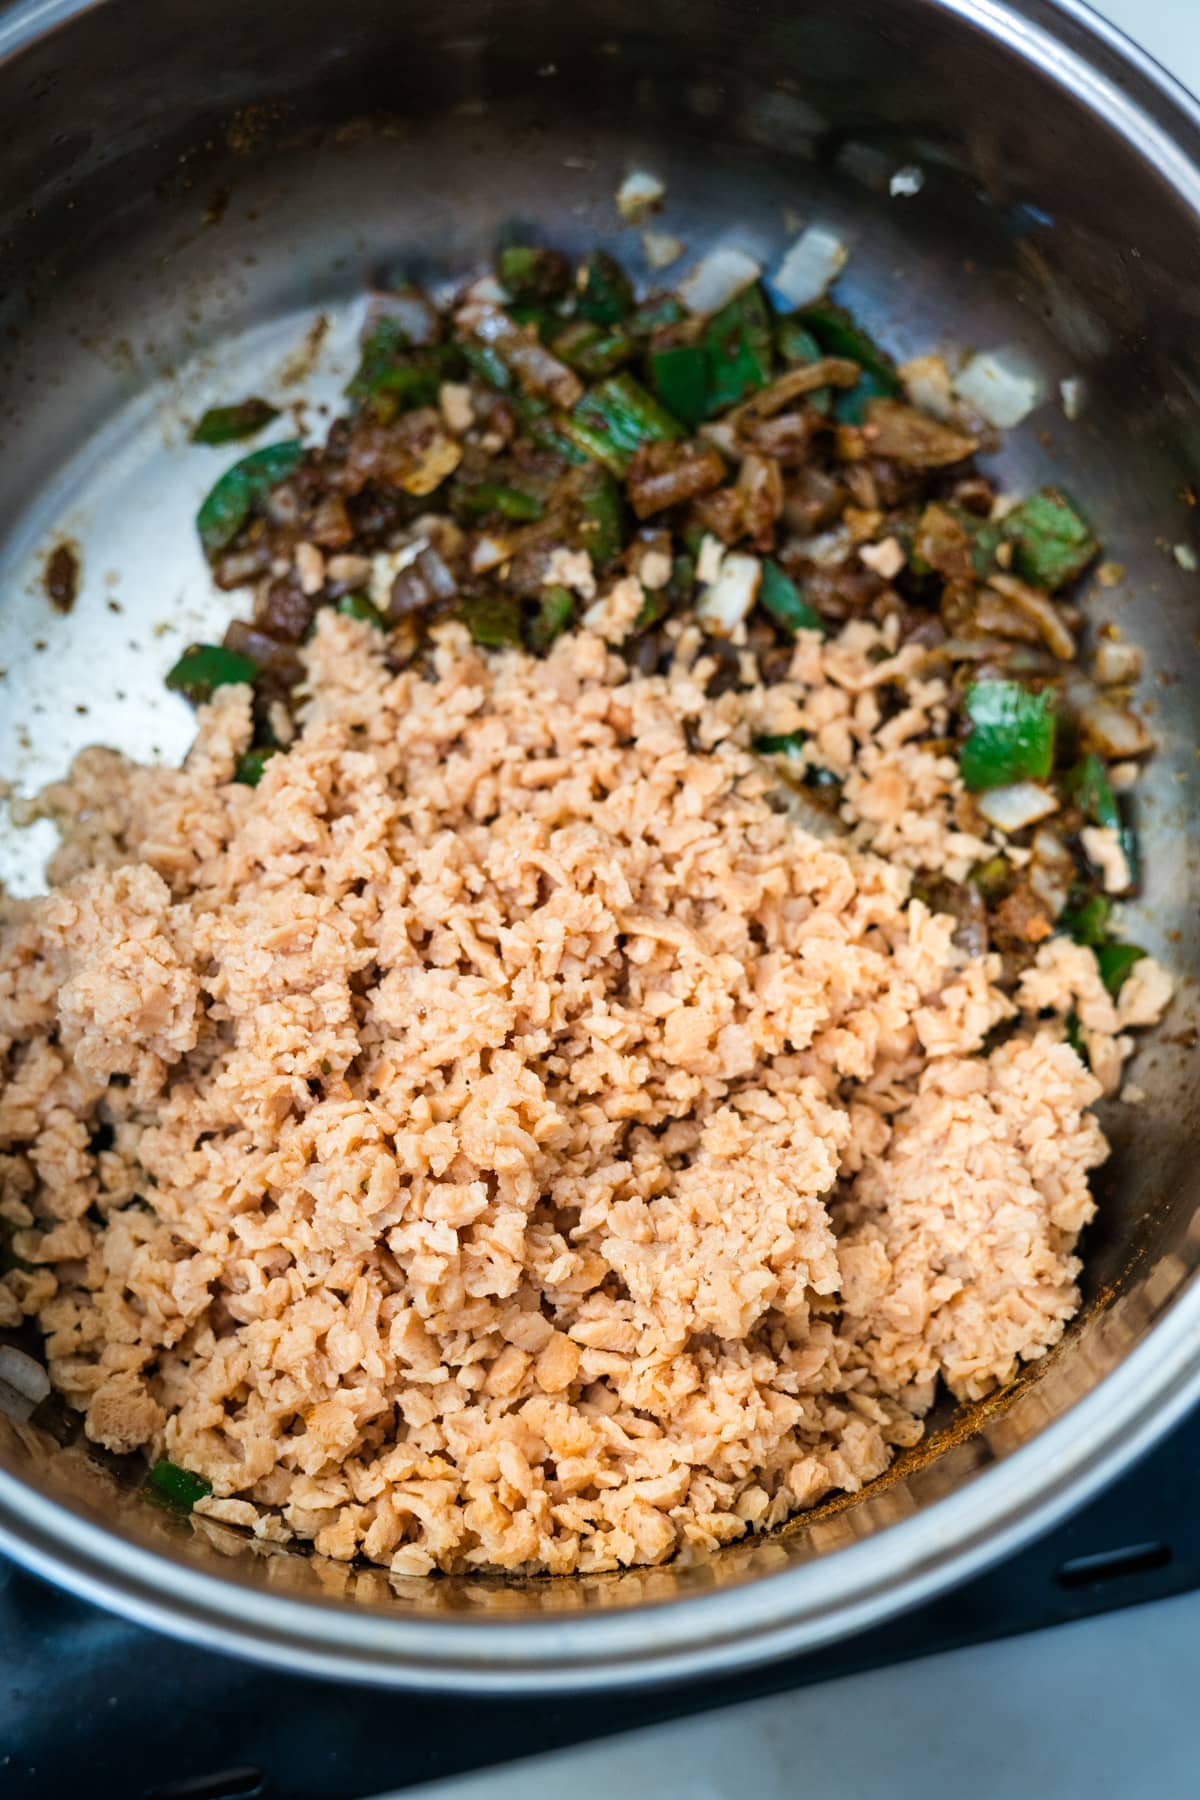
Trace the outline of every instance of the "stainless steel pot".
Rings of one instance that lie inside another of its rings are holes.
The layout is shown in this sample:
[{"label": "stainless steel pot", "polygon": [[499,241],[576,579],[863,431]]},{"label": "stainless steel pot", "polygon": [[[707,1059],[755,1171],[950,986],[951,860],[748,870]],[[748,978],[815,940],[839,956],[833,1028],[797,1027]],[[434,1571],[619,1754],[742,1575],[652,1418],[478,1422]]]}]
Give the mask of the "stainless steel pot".
[{"label": "stainless steel pot", "polygon": [[[1145,58],[1069,0],[553,0],[245,4],[243,0],[27,0],[0,10],[0,231],[5,271],[0,340],[1,764],[30,787],[95,739],[178,754],[191,726],[158,687],[174,643],[197,636],[212,608],[189,521],[203,471],[181,451],[178,404],[292,378],[318,398],[334,393],[370,269],[395,258],[434,277],[484,258],[503,222],[522,217],[570,247],[605,238],[628,252],[611,197],[629,167],[653,168],[669,182],[669,225],[697,253],[719,234],[770,253],[786,239],[785,212],[834,223],[856,244],[844,289],[886,338],[906,353],[951,341],[1022,346],[1051,381],[1082,375],[1089,404],[1073,425],[1051,405],[1015,434],[1002,461],[1015,486],[1062,478],[1084,499],[1127,578],[1092,603],[1148,651],[1150,703],[1163,744],[1142,810],[1149,885],[1138,934],[1185,974],[1196,969],[1197,579],[1170,552],[1194,533],[1187,487],[1200,446],[1200,109]],[[866,1627],[997,1558],[1085,1497],[1171,1424],[1200,1390],[1200,1173],[1193,1145],[1198,1070],[1188,993],[1134,1072],[1148,1099],[1106,1120],[1116,1146],[1089,1246],[1087,1308],[1061,1349],[1001,1400],[936,1424],[933,1442],[851,1506],[833,1507],[694,1566],[567,1581],[401,1580],[292,1555],[253,1556],[230,1534],[175,1526],[139,1501],[123,1472],[40,1430],[7,1429],[0,1473],[0,1546],[36,1570],[126,1614],[203,1643],[312,1672],[382,1683],[499,1689],[608,1684],[729,1669]],[[85,588],[70,619],[51,619],[34,576],[55,530],[82,545]],[[45,840],[0,843],[4,876],[27,884]],[[888,174],[912,162],[926,173],[919,196],[891,197]]]}]

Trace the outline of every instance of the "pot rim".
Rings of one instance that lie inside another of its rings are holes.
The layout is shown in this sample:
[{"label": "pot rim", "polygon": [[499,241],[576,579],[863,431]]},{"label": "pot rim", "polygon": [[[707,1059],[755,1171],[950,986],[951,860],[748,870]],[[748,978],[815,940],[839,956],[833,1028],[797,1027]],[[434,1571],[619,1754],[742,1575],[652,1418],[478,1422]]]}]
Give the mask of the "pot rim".
[{"label": "pot rim", "polygon": [[[301,1673],[383,1686],[495,1693],[606,1688],[727,1673],[821,1645],[885,1619],[994,1564],[1077,1507],[1153,1445],[1200,1396],[1200,1281],[1200,1274],[1186,1281],[1139,1343],[1093,1390],[1027,1443],[964,1481],[954,1492],[864,1539],[803,1564],[711,1592],[651,1604],[508,1621],[481,1616],[467,1623],[282,1596],[241,1580],[208,1575],[91,1521],[0,1468],[0,1549],[28,1569],[132,1620],[202,1646]],[[1113,129],[1169,184],[1200,223],[1200,105],[1159,64],[1079,0],[925,0],[986,33],[1013,55],[1043,70]],[[103,0],[25,0],[0,15],[0,60],[99,4]]]}]

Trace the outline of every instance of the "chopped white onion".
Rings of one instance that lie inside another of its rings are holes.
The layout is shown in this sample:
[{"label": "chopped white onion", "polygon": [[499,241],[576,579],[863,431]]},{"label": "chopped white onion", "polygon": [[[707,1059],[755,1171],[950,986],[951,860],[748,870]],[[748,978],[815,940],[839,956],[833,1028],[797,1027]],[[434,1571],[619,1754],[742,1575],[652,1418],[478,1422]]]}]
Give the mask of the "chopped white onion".
[{"label": "chopped white onion", "polygon": [[633,171],[625,178],[616,194],[617,208],[622,218],[632,223],[639,223],[658,209],[665,197],[666,187],[661,179],[646,171]]},{"label": "chopped white onion", "polygon": [[0,1410],[18,1422],[25,1421],[50,1392],[50,1379],[44,1367],[26,1353],[10,1345],[0,1345]]},{"label": "chopped white onion", "polygon": [[685,246],[681,240],[668,233],[648,230],[642,232],[642,242],[645,259],[651,269],[657,271],[668,267],[683,255]]},{"label": "chopped white onion", "polygon": [[710,585],[717,580],[725,554],[725,549],[721,540],[712,534],[706,534],[701,541],[696,567],[696,578],[702,585]]},{"label": "chopped white onion", "polygon": [[999,429],[1009,429],[1021,423],[1045,398],[1045,383],[1031,365],[1017,353],[1009,350],[981,352],[971,358],[959,373],[954,383],[957,396],[974,409],[986,422]]},{"label": "chopped white onion", "polygon": [[845,266],[849,255],[847,247],[835,233],[823,226],[813,225],[806,229],[787,252],[772,280],[772,285],[792,307],[797,308],[811,304],[820,298]]},{"label": "chopped white onion", "polygon": [[677,289],[679,298],[690,311],[701,316],[707,316],[720,310],[761,275],[761,265],[745,253],[734,248],[724,247],[712,252],[701,260],[680,282]]},{"label": "chopped white onion", "polygon": [[835,156],[836,165],[845,174],[875,191],[882,193],[887,189],[894,166],[891,153],[875,145],[852,139],[844,143]]},{"label": "chopped white onion", "polygon": [[1118,833],[1114,828],[1085,825],[1080,833],[1080,841],[1087,859],[1101,873],[1105,892],[1110,895],[1126,894],[1132,885],[1132,877],[1128,859]]},{"label": "chopped white onion", "polygon": [[429,547],[429,540],[424,537],[419,537],[393,550],[375,553],[371,558],[371,571],[367,587],[368,597],[377,608],[386,613],[391,598],[392,588],[397,575],[415,561],[422,551]]},{"label": "chopped white onion", "polygon": [[1173,557],[1180,568],[1189,573],[1195,573],[1200,565],[1196,553],[1189,544],[1181,542],[1173,546]]},{"label": "chopped white onion", "polygon": [[477,279],[468,286],[460,297],[463,303],[477,302],[495,306],[504,306],[508,304],[510,297],[508,292],[494,275],[489,273]]},{"label": "chopped white onion", "polygon": [[1095,680],[1103,686],[1112,686],[1136,681],[1140,675],[1142,663],[1140,650],[1135,645],[1116,640],[1104,639],[1099,644],[1095,653],[1092,672]]},{"label": "chopped white onion", "polygon": [[978,796],[976,802],[979,812],[991,825],[1004,832],[1013,832],[1035,823],[1058,809],[1058,801],[1050,790],[1036,782],[1024,781],[989,790]]},{"label": "chopped white onion", "polygon": [[1151,750],[1153,742],[1151,735],[1138,717],[1128,709],[1097,695],[1081,708],[1080,719],[1087,739],[1106,756],[1115,759],[1136,757]]},{"label": "chopped white onion", "polygon": [[943,422],[951,418],[954,410],[954,389],[950,372],[942,356],[936,353],[911,359],[900,366],[899,373],[904,392],[912,405]]},{"label": "chopped white onion", "polygon": [[1059,389],[1062,408],[1065,417],[1072,422],[1076,421],[1083,412],[1087,396],[1086,384],[1080,376],[1071,376],[1060,380]]},{"label": "chopped white onion", "polygon": [[913,197],[921,191],[925,183],[924,171],[917,165],[909,164],[897,169],[892,175],[889,182],[889,192],[892,197]]},{"label": "chopped white onion", "polygon": [[486,573],[507,561],[512,556],[512,547],[506,538],[494,534],[484,533],[476,541],[471,551],[470,562],[472,572],[476,574]]},{"label": "chopped white onion", "polygon": [[716,581],[704,591],[695,609],[697,619],[710,630],[728,635],[743,621],[754,605],[761,579],[761,563],[758,557],[742,553],[729,553],[724,556]]},{"label": "chopped white onion", "polygon": [[840,524],[827,531],[805,540],[797,540],[792,547],[804,558],[821,566],[835,566],[844,561],[854,548],[853,534],[846,525]]}]

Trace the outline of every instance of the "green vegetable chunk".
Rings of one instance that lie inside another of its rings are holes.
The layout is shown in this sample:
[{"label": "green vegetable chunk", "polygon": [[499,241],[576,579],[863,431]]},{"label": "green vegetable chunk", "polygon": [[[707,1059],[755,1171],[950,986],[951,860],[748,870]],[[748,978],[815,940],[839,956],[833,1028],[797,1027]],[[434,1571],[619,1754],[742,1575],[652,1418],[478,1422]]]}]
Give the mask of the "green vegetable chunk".
[{"label": "green vegetable chunk", "polygon": [[839,424],[860,425],[866,420],[871,400],[889,397],[894,391],[894,387],[882,377],[865,369],[858,382],[853,388],[840,390],[833,404],[833,414]]},{"label": "green vegetable chunk", "polygon": [[707,418],[711,410],[709,371],[707,352],[700,345],[679,345],[651,351],[648,360],[650,377],[659,398],[665,407],[688,426],[696,426]]},{"label": "green vegetable chunk", "polygon": [[563,586],[555,585],[543,590],[538,612],[529,627],[529,639],[531,647],[538,652],[544,652],[570,625],[574,610],[574,599],[570,591]]},{"label": "green vegetable chunk", "polygon": [[1090,1062],[1083,1041],[1079,1018],[1075,1012],[1071,1012],[1067,1017],[1065,1023],[1065,1040],[1075,1052],[1085,1067],[1090,1067]]},{"label": "green vegetable chunk", "polygon": [[398,412],[436,403],[442,382],[461,372],[463,355],[461,346],[446,344],[412,349],[408,336],[395,318],[383,317],[378,321],[363,342],[359,364],[345,391],[352,398],[372,401],[376,411]]},{"label": "green vegetable chunk", "polygon": [[353,592],[344,596],[337,602],[336,609],[340,614],[370,624],[380,631],[387,630],[387,623],[383,616],[366,594],[359,592]]},{"label": "green vegetable chunk", "polygon": [[1121,831],[1122,823],[1119,807],[1104,764],[1098,755],[1090,751],[1074,766],[1067,779],[1067,789],[1085,815],[1097,825]]},{"label": "green vegetable chunk", "polygon": [[780,357],[789,364],[805,365],[818,361],[823,353],[816,338],[795,314],[785,314],[775,320],[775,343]]},{"label": "green vegetable chunk", "polygon": [[601,324],[609,325],[618,324],[632,312],[634,305],[634,292],[630,280],[615,258],[603,250],[596,250],[588,257],[581,270],[577,310],[580,317]]},{"label": "green vegetable chunk", "polygon": [[254,507],[276,486],[295,470],[304,454],[300,440],[288,440],[253,452],[225,472],[214,485],[199,508],[196,523],[204,552],[210,559],[227,548],[237,536]]},{"label": "green vegetable chunk", "polygon": [[239,757],[235,766],[234,781],[255,788],[260,783],[267,761],[278,751],[279,745],[265,745],[251,747]]},{"label": "green vegetable chunk", "polygon": [[146,1491],[155,1498],[173,1507],[190,1511],[198,1501],[211,1495],[213,1491],[212,1484],[207,1479],[165,1459],[160,1459],[152,1467],[145,1483]]},{"label": "green vegetable chunk", "polygon": [[966,690],[965,710],[973,729],[960,751],[960,770],[965,786],[976,792],[1024,780],[1044,780],[1052,771],[1057,718],[1050,692],[1032,692],[1013,680],[989,679],[972,683]]},{"label": "green vegetable chunk", "polygon": [[1011,511],[1003,521],[1001,537],[1013,545],[1013,566],[1018,574],[1033,585],[1052,592],[1078,577],[1099,552],[1099,545],[1078,510],[1060,490],[1048,486]]},{"label": "green vegetable chunk", "polygon": [[501,283],[518,302],[532,302],[558,299],[566,293],[570,285],[570,267],[560,252],[535,246],[511,245],[501,250],[497,260],[497,274]]},{"label": "green vegetable chunk", "polygon": [[773,374],[774,351],[770,313],[761,286],[754,284],[742,291],[710,320],[704,335],[709,381],[709,413],[714,414],[738,404],[750,394],[767,386]]},{"label": "green vegetable chunk", "polygon": [[823,300],[803,310],[798,316],[801,323],[809,329],[825,354],[849,359],[855,362],[879,384],[877,392],[886,395],[898,394],[901,385],[894,361],[857,322],[848,310],[829,300]]},{"label": "green vegetable chunk", "polygon": [[452,493],[452,510],[469,517],[482,517],[497,515],[513,522],[532,522],[541,518],[544,509],[542,501],[537,495],[512,486],[497,482],[480,482],[472,485],[459,484]]},{"label": "green vegetable chunk", "polygon": [[589,320],[575,320],[554,338],[552,347],[556,355],[587,379],[598,379],[613,372],[631,359],[634,349],[633,341],[621,326],[606,327]]},{"label": "green vegetable chunk", "polygon": [[1069,905],[1060,917],[1058,926],[1080,944],[1096,948],[1105,943],[1112,909],[1112,902],[1106,895],[1096,894],[1076,906]]},{"label": "green vegetable chunk", "polygon": [[815,630],[825,634],[826,626],[821,616],[803,596],[798,586],[776,562],[764,558],[761,565],[761,576],[757,599],[779,625],[790,631]]},{"label": "green vegetable chunk", "polygon": [[1114,998],[1118,996],[1135,963],[1144,957],[1146,952],[1138,946],[1125,943],[1103,943],[1094,949],[1101,977],[1105,986]]},{"label": "green vegetable chunk", "polygon": [[624,506],[620,489],[611,475],[605,469],[592,466],[578,475],[578,515],[572,547],[588,551],[596,570],[603,569],[619,555],[624,546]]},{"label": "green vegetable chunk", "polygon": [[650,296],[628,316],[625,326],[633,336],[645,337],[682,323],[687,316],[686,309],[674,294]]},{"label": "green vegetable chunk", "polygon": [[490,594],[467,598],[461,605],[461,615],[476,643],[488,648],[519,647],[522,643],[522,614],[519,600],[515,596],[502,594]]},{"label": "green vegetable chunk", "polygon": [[654,441],[678,440],[686,436],[683,425],[668,412],[628,373],[608,378],[589,391],[577,404],[570,416],[570,422],[591,440],[593,454],[614,474],[623,476],[634,453],[642,444]]},{"label": "green vegetable chunk", "polygon": [[15,1222],[7,1218],[0,1217],[0,1272],[6,1273],[15,1270],[32,1273],[36,1266],[18,1254],[14,1247],[14,1238],[19,1228]]},{"label": "green vegetable chunk", "polygon": [[239,440],[253,435],[279,416],[278,409],[260,398],[252,397],[241,402],[207,409],[194,428],[191,437],[191,442],[215,446]]},{"label": "green vegetable chunk", "polygon": [[230,684],[254,682],[258,665],[249,657],[221,646],[201,644],[194,644],[186,650],[165,676],[165,686],[182,694],[195,705],[207,702],[217,687]]},{"label": "green vegetable chunk", "polygon": [[753,739],[753,748],[762,755],[785,755],[790,756],[799,753],[807,741],[807,733],[798,730],[791,733],[762,735]]},{"label": "green vegetable chunk", "polygon": [[497,351],[490,345],[474,342],[467,342],[461,345],[462,354],[469,368],[484,384],[500,392],[507,392],[512,388],[513,378],[507,366]]}]

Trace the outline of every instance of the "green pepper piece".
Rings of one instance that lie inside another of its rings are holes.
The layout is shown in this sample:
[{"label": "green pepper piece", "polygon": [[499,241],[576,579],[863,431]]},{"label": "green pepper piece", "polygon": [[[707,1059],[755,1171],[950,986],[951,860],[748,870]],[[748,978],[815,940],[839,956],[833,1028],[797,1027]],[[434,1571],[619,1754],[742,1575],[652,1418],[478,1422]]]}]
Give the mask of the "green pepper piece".
[{"label": "green pepper piece", "polygon": [[461,603],[460,613],[476,643],[489,648],[519,647],[522,642],[522,615],[519,601],[515,596],[503,594],[489,594],[470,597]]},{"label": "green pepper piece", "polygon": [[574,535],[574,548],[587,550],[597,571],[602,570],[620,554],[624,544],[624,508],[620,488],[609,472],[593,465],[579,475],[578,517]]},{"label": "green pepper piece", "polygon": [[239,757],[235,766],[234,780],[240,784],[255,787],[260,783],[267,762],[279,749],[278,745],[253,746]]},{"label": "green pepper piece", "polygon": [[1002,524],[988,520],[968,522],[966,514],[962,516],[971,537],[971,553],[973,566],[977,576],[983,580],[995,568],[995,553],[1002,539]]},{"label": "green pepper piece", "polygon": [[647,592],[632,628],[633,637],[642,636],[665,617],[671,609],[672,598],[669,586]]},{"label": "green pepper piece", "polygon": [[822,300],[802,310],[798,317],[810,331],[826,354],[846,358],[855,362],[882,385],[878,391],[885,395],[893,395],[899,392],[901,385],[894,361],[858,323],[847,309],[830,300]]},{"label": "green pepper piece", "polygon": [[1067,777],[1066,786],[1068,792],[1086,816],[1097,825],[1120,831],[1122,824],[1119,807],[1104,764],[1096,753],[1090,751],[1076,764]]},{"label": "green pepper piece", "polygon": [[218,645],[194,644],[186,649],[164,678],[168,689],[181,693],[195,706],[207,702],[217,687],[237,683],[253,683],[259,667],[250,657]]},{"label": "green pepper piece", "polygon": [[824,635],[827,627],[821,616],[803,596],[797,584],[772,559],[762,559],[761,576],[757,597],[758,601],[780,625],[794,633],[803,630],[815,630]]},{"label": "green pepper piece", "polygon": [[774,328],[776,348],[781,358],[789,364],[806,365],[818,361],[822,354],[821,348],[815,337],[794,313],[777,317]]},{"label": "green pepper piece", "polygon": [[454,344],[443,344],[430,347],[410,348],[408,337],[393,318],[380,319],[363,344],[359,366],[345,390],[350,397],[389,404],[394,412],[435,404],[442,382],[462,370],[463,348]]},{"label": "green pepper piece", "polygon": [[31,1274],[36,1266],[15,1251],[14,1244],[15,1235],[20,1228],[15,1222],[7,1218],[0,1217],[0,1272],[8,1272],[15,1269]]},{"label": "green pepper piece", "polygon": [[303,447],[299,440],[289,440],[255,451],[231,467],[217,480],[198,510],[196,524],[205,554],[211,559],[230,545],[237,536],[253,508],[297,467],[303,456]]},{"label": "green pepper piece", "polygon": [[571,275],[570,266],[559,252],[541,247],[513,244],[502,249],[497,259],[497,274],[500,281],[516,301],[525,303],[559,299],[569,290]]},{"label": "green pepper piece", "polygon": [[579,316],[596,323],[610,325],[620,323],[634,308],[634,291],[628,276],[614,257],[601,249],[592,252],[582,267],[577,307]]},{"label": "green pepper piece", "polygon": [[994,901],[1003,897],[1008,889],[1012,872],[1006,857],[996,855],[975,866],[970,872],[969,879],[979,890],[985,900]]},{"label": "green pepper piece", "polygon": [[1094,951],[1102,980],[1109,992],[1114,998],[1118,996],[1135,963],[1145,956],[1146,952],[1138,946],[1125,943],[1114,942],[1099,945]]},{"label": "green pepper piece", "polygon": [[1105,943],[1113,904],[1107,895],[1096,894],[1076,906],[1069,905],[1059,918],[1059,928],[1068,934],[1079,944],[1097,948]]},{"label": "green pepper piece", "polygon": [[833,416],[839,424],[860,425],[865,421],[870,403],[875,399],[888,397],[896,390],[887,381],[865,369],[857,384],[851,389],[841,389],[833,403]]},{"label": "green pepper piece", "polygon": [[514,382],[511,373],[497,351],[490,345],[474,342],[466,342],[461,345],[462,354],[468,366],[484,384],[500,392],[509,392]]},{"label": "green pepper piece", "polygon": [[452,510],[472,518],[496,515],[515,522],[532,522],[541,518],[544,510],[543,503],[538,496],[515,487],[497,482],[480,482],[474,485],[456,484],[451,496]]},{"label": "green pepper piece", "polygon": [[960,770],[965,786],[976,792],[1027,779],[1044,780],[1052,770],[1056,727],[1054,701],[1051,692],[1034,692],[1011,680],[990,679],[975,682],[966,689],[964,708],[973,729],[960,750]]},{"label": "green pepper piece", "polygon": [[652,348],[648,358],[649,373],[658,397],[670,412],[691,428],[706,420],[712,410],[710,394],[709,359],[705,349],[698,345],[678,345],[656,350]]},{"label": "green pepper piece", "polygon": [[538,611],[529,628],[530,645],[536,652],[544,653],[550,646],[570,625],[574,611],[574,597],[568,589],[559,585],[553,585],[543,590]]},{"label": "green pepper piece", "polygon": [[607,328],[589,320],[575,320],[554,338],[552,347],[555,354],[572,368],[589,379],[599,379],[613,372],[632,358],[634,346],[627,332],[619,326]]},{"label": "green pepper piece", "polygon": [[192,431],[191,442],[215,446],[238,440],[254,435],[279,415],[278,409],[262,398],[252,397],[238,403],[210,408],[205,411]]},{"label": "green pepper piece", "polygon": [[1053,592],[1078,577],[1098,553],[1100,547],[1077,508],[1060,490],[1047,486],[1007,514],[1001,527],[1003,539],[1013,545],[1013,566],[1018,574],[1033,585]]},{"label": "green pepper piece", "polygon": [[624,474],[636,449],[646,442],[682,439],[686,434],[682,424],[668,412],[628,373],[610,377],[586,393],[570,415],[571,421],[592,437],[598,459],[615,474]]},{"label": "green pepper piece", "polygon": [[1073,1049],[1085,1067],[1090,1068],[1090,1060],[1087,1054],[1082,1037],[1081,1025],[1077,1014],[1073,1011],[1066,1016],[1064,1036],[1066,1043]]},{"label": "green pepper piece", "polygon": [[150,1496],[180,1510],[190,1511],[198,1501],[211,1495],[213,1491],[212,1483],[205,1478],[166,1459],[160,1459],[152,1467],[145,1483],[145,1489]]},{"label": "green pepper piece", "polygon": [[647,336],[682,323],[688,316],[685,307],[674,294],[648,297],[626,320],[626,327],[633,336]]},{"label": "green pepper piece", "polygon": [[773,374],[773,347],[770,314],[761,286],[756,283],[743,290],[709,321],[703,339],[708,361],[710,414],[719,413],[741,402],[750,394],[767,386]]},{"label": "green pepper piece", "polygon": [[336,609],[339,614],[367,623],[381,631],[387,631],[387,622],[379,610],[365,593],[359,592],[352,592],[341,597],[336,604]]},{"label": "green pepper piece", "polygon": [[808,734],[798,730],[789,733],[764,735],[753,738],[752,747],[759,753],[765,755],[781,755],[792,756],[798,754],[807,742]]}]

